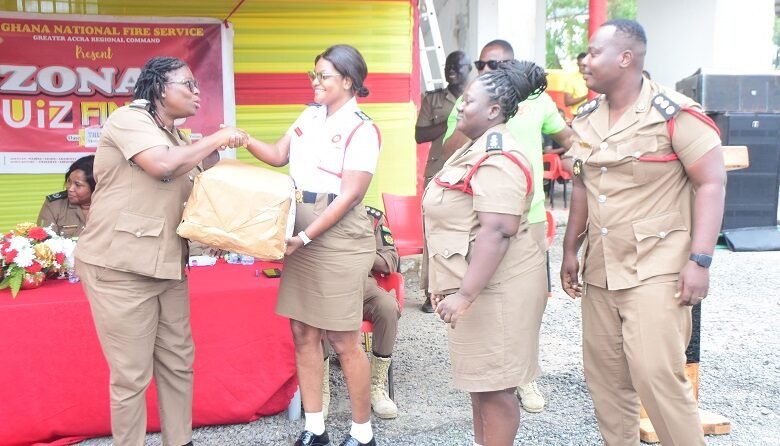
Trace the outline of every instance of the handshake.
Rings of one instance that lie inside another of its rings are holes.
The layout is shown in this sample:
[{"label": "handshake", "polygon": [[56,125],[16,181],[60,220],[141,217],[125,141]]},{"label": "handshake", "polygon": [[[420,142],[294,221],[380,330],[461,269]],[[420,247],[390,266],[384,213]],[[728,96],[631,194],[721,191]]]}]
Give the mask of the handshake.
[{"label": "handshake", "polygon": [[218,138],[219,144],[218,144],[221,150],[231,148],[246,147],[250,142],[250,136],[248,133],[241,129],[223,124],[220,124],[220,129],[213,135]]}]

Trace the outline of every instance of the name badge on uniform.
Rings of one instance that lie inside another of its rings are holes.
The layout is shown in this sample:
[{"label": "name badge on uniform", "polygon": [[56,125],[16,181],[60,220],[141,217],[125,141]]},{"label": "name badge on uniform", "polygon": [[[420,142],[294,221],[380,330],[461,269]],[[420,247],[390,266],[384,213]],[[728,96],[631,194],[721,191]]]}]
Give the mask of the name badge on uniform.
[{"label": "name badge on uniform", "polygon": [[572,171],[573,174],[578,177],[581,176],[582,171],[582,167],[583,161],[580,159],[575,159],[573,164]]}]

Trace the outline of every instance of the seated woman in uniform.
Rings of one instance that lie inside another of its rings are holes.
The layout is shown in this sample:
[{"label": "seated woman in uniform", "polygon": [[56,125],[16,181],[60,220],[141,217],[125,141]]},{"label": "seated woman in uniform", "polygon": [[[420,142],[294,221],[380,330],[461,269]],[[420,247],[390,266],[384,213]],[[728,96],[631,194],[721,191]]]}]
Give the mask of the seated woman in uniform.
[{"label": "seated woman in uniform", "polygon": [[528,68],[514,60],[501,63],[498,70],[482,74],[467,87],[458,110],[457,128],[472,141],[454,153],[426,188],[423,199],[423,209],[428,268],[428,285],[436,311],[443,321],[449,323],[448,335],[455,387],[470,393],[475,436],[474,445],[512,445],[519,425],[519,405],[514,393],[516,387],[533,381],[540,373],[538,362],[538,338],[542,317],[546,304],[546,272],[544,255],[528,230],[527,216],[532,200],[532,180],[531,165],[504,125],[516,112],[518,103],[547,87],[545,78],[525,76]]},{"label": "seated woman in uniform", "polygon": [[52,194],[47,196],[38,215],[37,221],[39,226],[44,227],[51,226],[56,233],[66,237],[78,237],[84,228],[88,215],[93,193],[96,185],[93,175],[94,154],[80,158],[72,163],[65,175],[66,190]]},{"label": "seated woman in uniform", "polygon": [[273,144],[250,138],[247,149],[257,158],[273,166],[290,165],[290,174],[301,193],[296,207],[295,236],[288,240],[276,312],[290,319],[295,348],[297,371],[305,414],[305,426],[295,446],[323,446],[331,444],[325,428],[322,400],[323,356],[321,341],[324,334],[338,355],[346,381],[352,407],[352,426],[341,446],[375,445],[370,420],[370,386],[369,363],[359,344],[359,332],[362,321],[364,286],[375,258],[375,241],[371,222],[361,203],[375,171],[380,147],[379,130],[359,108],[355,97],[365,97],[369,93],[363,82],[367,75],[367,66],[361,54],[350,45],[334,45],[316,57],[314,71],[309,72],[315,104],[306,108],[285,134]]}]

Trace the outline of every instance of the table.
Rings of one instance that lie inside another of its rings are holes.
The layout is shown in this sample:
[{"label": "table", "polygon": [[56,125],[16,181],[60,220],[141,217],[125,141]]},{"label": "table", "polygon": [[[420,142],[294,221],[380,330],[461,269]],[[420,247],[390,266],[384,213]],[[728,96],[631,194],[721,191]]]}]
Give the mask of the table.
[{"label": "table", "polygon": [[[0,290],[0,445],[69,444],[91,437],[110,435],[108,368],[99,346],[88,302],[79,284],[71,284],[64,280],[49,280],[36,290],[22,290],[14,300],[8,290]],[[193,421],[194,426],[247,422],[286,410],[297,386],[293,343],[288,319],[276,315],[274,310],[279,280],[262,276],[262,269],[281,265],[261,262],[249,266],[219,263],[212,267],[194,267],[190,270],[191,322],[195,347]],[[160,431],[156,393],[154,383],[147,394],[149,431]]]}]

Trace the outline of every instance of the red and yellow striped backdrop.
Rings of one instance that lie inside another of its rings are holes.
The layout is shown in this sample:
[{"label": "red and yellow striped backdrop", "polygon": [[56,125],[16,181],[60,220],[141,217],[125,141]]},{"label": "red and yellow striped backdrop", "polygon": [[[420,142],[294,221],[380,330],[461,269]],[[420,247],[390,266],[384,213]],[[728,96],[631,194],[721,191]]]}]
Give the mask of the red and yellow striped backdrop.
[{"label": "red and yellow striped backdrop", "polygon": [[[383,146],[377,171],[365,200],[367,204],[381,207],[381,192],[415,194],[416,148],[413,135],[419,95],[419,68],[417,60],[417,0],[310,0],[306,1],[274,0],[223,0],[135,0],[129,3],[125,0],[98,0],[95,8],[72,10],[56,7],[54,13],[95,14],[121,16],[176,16],[226,18],[237,4],[241,5],[230,18],[235,30],[234,59],[237,125],[260,139],[273,141],[282,135],[312,98],[312,92],[305,72],[313,68],[314,57],[330,45],[344,43],[357,47],[366,60],[370,72],[365,84],[372,93],[359,101],[364,112],[374,119],[381,131]],[[34,220],[45,195],[62,189],[62,175],[0,175],[0,202],[3,210],[0,214],[0,230],[21,221]],[[38,2],[6,2],[6,9],[22,12],[51,12],[33,9]],[[244,161],[256,162],[247,152],[239,150],[238,158]]]}]

